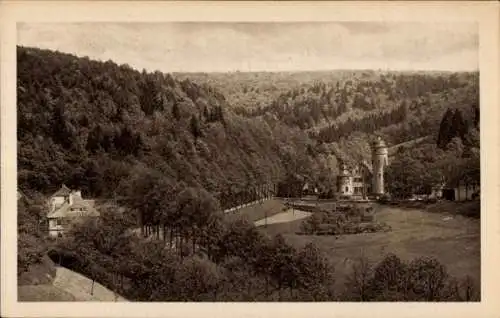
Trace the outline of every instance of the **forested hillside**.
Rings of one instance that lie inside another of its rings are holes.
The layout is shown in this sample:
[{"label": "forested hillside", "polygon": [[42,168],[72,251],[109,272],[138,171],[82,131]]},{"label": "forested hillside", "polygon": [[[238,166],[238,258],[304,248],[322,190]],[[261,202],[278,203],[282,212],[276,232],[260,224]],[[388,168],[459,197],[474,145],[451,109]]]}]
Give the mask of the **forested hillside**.
[{"label": "forested hillside", "polygon": [[[18,155],[19,185],[22,190],[50,193],[62,184],[83,189],[84,195],[109,198],[115,195],[120,196],[128,184],[142,175],[157,175],[171,184],[182,182],[190,186],[202,187],[221,199],[250,196],[256,187],[266,185],[266,189],[285,178],[288,173],[308,176],[313,159],[314,144],[302,130],[284,125],[277,121],[249,118],[234,114],[223,94],[208,85],[198,85],[188,80],[178,81],[168,74],[139,72],[125,65],[117,65],[110,61],[104,63],[52,51],[18,47]],[[229,205],[235,202],[220,202]]]},{"label": "forested hillside", "polygon": [[[253,118],[263,116],[277,119],[291,127],[298,127],[307,131],[314,140],[326,143],[334,143],[333,147],[344,152],[351,153],[342,144],[357,144],[361,149],[365,147],[373,134],[381,135],[391,146],[421,137],[437,135],[442,117],[448,108],[460,109],[465,120],[470,122],[476,117],[475,113],[479,108],[479,73],[421,72],[333,71],[330,72],[266,73],[194,74],[175,75],[181,78],[189,78],[199,83],[209,83],[221,89],[237,112]],[[359,157],[366,153],[366,149],[354,156]]]}]

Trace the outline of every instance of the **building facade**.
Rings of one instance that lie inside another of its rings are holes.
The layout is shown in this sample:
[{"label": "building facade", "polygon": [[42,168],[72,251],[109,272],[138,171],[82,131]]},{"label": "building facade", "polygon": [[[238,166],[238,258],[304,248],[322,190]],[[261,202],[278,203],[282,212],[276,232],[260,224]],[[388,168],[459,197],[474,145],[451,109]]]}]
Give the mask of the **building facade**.
[{"label": "building facade", "polygon": [[95,218],[100,216],[99,212],[95,209],[95,200],[87,200],[82,198],[81,191],[74,191],[63,185],[60,189],[49,198],[49,212],[47,216],[50,236],[62,236],[69,227],[76,222],[89,217]]},{"label": "building facade", "polygon": [[369,196],[379,196],[385,194],[384,183],[384,169],[389,164],[387,147],[384,141],[380,137],[372,143],[372,161],[371,165],[367,162],[363,161],[353,165],[349,165],[345,162],[339,160],[339,173],[337,177],[337,186],[339,197],[347,197],[351,199],[365,199]]}]

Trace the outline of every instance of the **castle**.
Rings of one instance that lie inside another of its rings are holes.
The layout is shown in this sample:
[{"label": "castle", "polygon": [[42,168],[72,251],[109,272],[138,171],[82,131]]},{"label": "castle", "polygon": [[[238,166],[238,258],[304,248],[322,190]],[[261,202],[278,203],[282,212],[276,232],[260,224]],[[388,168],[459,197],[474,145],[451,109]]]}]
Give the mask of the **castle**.
[{"label": "castle", "polygon": [[388,159],[388,150],[384,141],[379,137],[371,144],[372,152],[372,161],[370,165],[367,161],[363,161],[354,166],[346,164],[344,161],[339,161],[339,173],[337,179],[337,186],[339,197],[347,197],[351,199],[365,199],[369,196],[379,197],[385,193],[384,184],[384,168],[389,164]]}]

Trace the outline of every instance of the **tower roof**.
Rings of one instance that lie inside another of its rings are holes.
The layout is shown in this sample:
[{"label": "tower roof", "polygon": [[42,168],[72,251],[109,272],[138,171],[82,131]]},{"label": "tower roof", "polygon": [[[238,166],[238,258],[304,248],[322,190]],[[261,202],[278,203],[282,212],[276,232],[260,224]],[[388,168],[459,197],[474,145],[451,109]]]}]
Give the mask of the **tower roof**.
[{"label": "tower roof", "polygon": [[376,140],[373,141],[372,146],[374,148],[387,147],[387,146],[385,142],[379,135]]}]

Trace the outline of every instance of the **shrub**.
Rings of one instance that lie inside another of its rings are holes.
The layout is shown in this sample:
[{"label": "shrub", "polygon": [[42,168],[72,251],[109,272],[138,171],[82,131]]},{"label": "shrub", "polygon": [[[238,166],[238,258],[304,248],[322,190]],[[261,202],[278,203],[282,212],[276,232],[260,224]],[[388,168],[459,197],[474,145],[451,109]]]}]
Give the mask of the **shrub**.
[{"label": "shrub", "polygon": [[408,286],[410,294],[410,300],[422,300],[431,301],[442,300],[446,280],[448,276],[446,270],[446,268],[435,259],[430,257],[423,257],[413,260],[410,264],[408,270]]},{"label": "shrub", "polygon": [[30,234],[24,233],[19,233],[18,240],[18,265],[17,270],[19,275],[29,270],[30,266],[43,263],[43,258],[47,251],[47,248],[43,241],[39,238]]},{"label": "shrub", "polygon": [[437,203],[438,201],[438,199],[434,197],[435,198],[428,198],[426,201],[426,203],[431,204]]},{"label": "shrub", "polygon": [[407,265],[403,262],[394,254],[389,254],[374,268],[374,272],[370,284],[373,294],[375,300],[403,300],[406,298],[407,288]]}]

